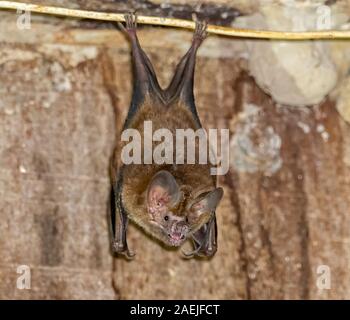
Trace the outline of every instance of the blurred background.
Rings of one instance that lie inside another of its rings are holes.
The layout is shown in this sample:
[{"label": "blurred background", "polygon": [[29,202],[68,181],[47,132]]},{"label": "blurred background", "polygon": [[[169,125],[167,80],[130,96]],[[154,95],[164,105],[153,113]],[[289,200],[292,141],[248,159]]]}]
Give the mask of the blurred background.
[{"label": "blurred background", "polygon": [[[219,250],[212,260],[183,260],[179,251],[166,250],[131,224],[128,237],[130,248],[137,252],[134,262],[112,257],[109,251],[107,216],[110,185],[109,162],[129,106],[132,84],[129,44],[119,30],[109,23],[32,14],[28,25],[28,13],[0,9],[0,299],[350,299],[350,41],[308,41],[302,42],[262,41],[209,36],[199,51],[195,82],[195,93],[198,110],[205,128],[230,128],[230,172],[218,179],[226,192],[217,213]],[[350,0],[309,1],[173,0],[120,1],[116,0],[57,1],[33,0],[25,2],[107,12],[125,12],[136,8],[139,14],[192,19],[193,13],[212,24],[287,31],[348,29],[350,21]],[[139,40],[152,61],[162,85],[166,87],[178,61],[189,47],[192,36],[190,31],[168,28],[139,26]],[[17,267],[25,264],[31,269],[31,289],[17,289]]]}]

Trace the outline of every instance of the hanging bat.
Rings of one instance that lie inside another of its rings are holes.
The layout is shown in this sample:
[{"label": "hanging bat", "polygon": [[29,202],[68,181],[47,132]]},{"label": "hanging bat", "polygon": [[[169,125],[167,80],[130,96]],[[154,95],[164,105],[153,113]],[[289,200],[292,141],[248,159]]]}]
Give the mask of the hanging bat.
[{"label": "hanging bat", "polygon": [[[113,173],[117,165],[115,160],[112,161],[111,225],[112,245],[112,251],[130,258],[135,254],[129,250],[127,243],[127,230],[129,218],[146,232],[168,246],[180,246],[188,239],[192,241],[194,247],[192,252],[184,253],[187,257],[199,256],[204,257],[210,257],[214,255],[217,249],[217,229],[215,211],[223,195],[223,189],[216,187],[216,176],[210,175],[209,164],[199,164],[197,159],[194,164],[180,164],[122,164],[118,170],[118,174]],[[164,90],[160,87],[153,67],[145,52],[141,49],[136,32],[136,15],[128,13],[125,17],[126,24],[121,26],[131,42],[134,77],[133,92],[131,104],[123,129],[135,129],[143,135],[145,121],[151,121],[154,130],[164,128],[174,132],[178,129],[191,129],[195,130],[202,128],[195,105],[193,89],[195,62],[197,50],[206,36],[206,23],[196,22],[196,26],[191,47],[178,64],[170,85]],[[179,152],[174,148],[173,153]]]}]

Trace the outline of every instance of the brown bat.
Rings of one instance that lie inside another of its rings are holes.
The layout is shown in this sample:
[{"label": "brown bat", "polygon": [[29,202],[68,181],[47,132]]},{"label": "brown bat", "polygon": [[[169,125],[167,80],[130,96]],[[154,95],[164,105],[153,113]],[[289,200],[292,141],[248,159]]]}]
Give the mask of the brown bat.
[{"label": "brown bat", "polygon": [[[165,164],[122,164],[112,178],[111,219],[112,249],[114,253],[123,254],[130,259],[134,255],[129,249],[127,243],[127,228],[129,219],[141,227],[149,234],[168,246],[181,246],[187,239],[192,240],[194,251],[184,254],[189,257],[197,256],[210,257],[214,255],[217,249],[217,230],[215,210],[223,195],[223,188],[216,188],[216,177],[210,174],[210,164],[199,164],[197,156],[195,164]],[[206,23],[197,22],[191,46],[176,68],[175,74],[168,88],[164,90],[160,87],[150,60],[141,48],[136,33],[136,16],[132,14],[125,15],[126,27],[122,26],[131,42],[134,73],[134,84],[131,105],[123,129],[134,129],[138,131],[144,141],[144,121],[151,121],[153,130],[164,128],[175,134],[176,129],[191,129],[196,130],[202,128],[195,105],[193,89],[195,62],[197,50],[206,36]],[[117,167],[117,161],[113,160],[112,167]],[[152,147],[156,146],[161,142],[152,142]],[[174,148],[173,155],[180,151]],[[198,142],[194,145],[198,148]]]}]

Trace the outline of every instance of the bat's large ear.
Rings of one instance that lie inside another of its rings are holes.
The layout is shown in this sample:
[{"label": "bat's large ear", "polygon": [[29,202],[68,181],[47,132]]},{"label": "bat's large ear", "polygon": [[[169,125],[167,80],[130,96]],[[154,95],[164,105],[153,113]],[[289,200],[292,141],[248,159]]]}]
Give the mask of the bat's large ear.
[{"label": "bat's large ear", "polygon": [[211,213],[214,212],[219,203],[222,198],[223,194],[223,189],[221,188],[217,188],[196,200],[191,205],[189,212],[189,217],[190,223],[193,222],[200,220],[204,217],[208,217],[209,218]]},{"label": "bat's large ear", "polygon": [[173,206],[180,200],[181,194],[179,187],[175,179],[171,173],[167,171],[163,170],[155,174],[152,178],[149,184],[147,191],[147,206],[150,214],[154,214],[161,213],[168,208]]}]

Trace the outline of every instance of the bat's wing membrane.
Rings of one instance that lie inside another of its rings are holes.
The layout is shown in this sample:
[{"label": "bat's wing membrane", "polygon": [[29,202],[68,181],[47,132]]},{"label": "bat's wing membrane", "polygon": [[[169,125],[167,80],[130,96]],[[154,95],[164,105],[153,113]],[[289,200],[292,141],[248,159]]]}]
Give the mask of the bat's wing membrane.
[{"label": "bat's wing membrane", "polygon": [[215,212],[210,221],[204,225],[197,231],[192,235],[192,239],[194,250],[190,252],[182,252],[186,257],[191,258],[196,256],[205,257],[210,257],[214,256],[217,250],[217,226]]},{"label": "bat's wing membrane", "polygon": [[110,200],[111,202],[110,215],[111,219],[110,220],[111,246],[113,253],[121,254],[125,255],[129,259],[133,258],[135,254],[129,250],[127,242],[127,232],[128,218],[126,213],[124,209],[121,204],[120,197],[121,192],[120,191],[121,179],[119,179],[118,183],[112,187]]}]

